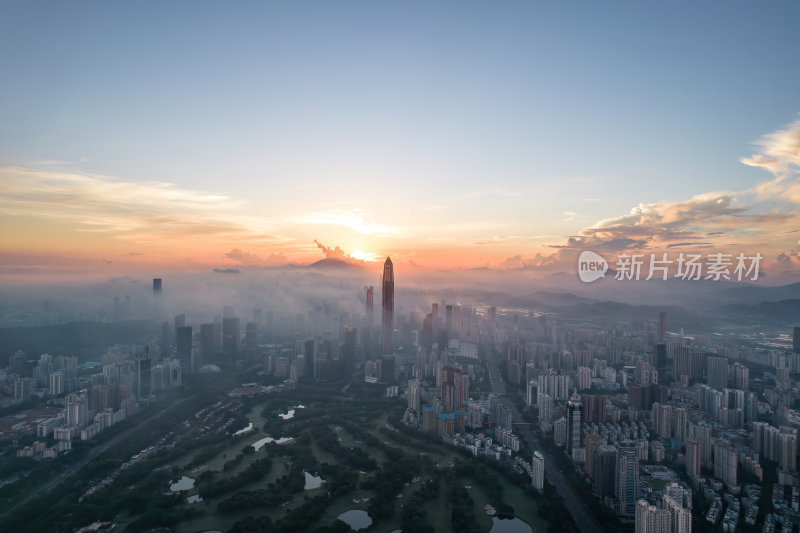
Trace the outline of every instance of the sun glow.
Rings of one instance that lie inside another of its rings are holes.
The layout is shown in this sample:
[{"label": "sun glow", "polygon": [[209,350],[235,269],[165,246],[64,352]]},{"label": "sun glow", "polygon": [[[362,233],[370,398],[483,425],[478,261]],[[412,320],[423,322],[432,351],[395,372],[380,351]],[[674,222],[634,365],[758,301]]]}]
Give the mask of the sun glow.
[{"label": "sun glow", "polygon": [[352,258],[363,261],[376,261],[376,254],[368,252],[364,252],[359,250],[355,250],[350,254]]}]

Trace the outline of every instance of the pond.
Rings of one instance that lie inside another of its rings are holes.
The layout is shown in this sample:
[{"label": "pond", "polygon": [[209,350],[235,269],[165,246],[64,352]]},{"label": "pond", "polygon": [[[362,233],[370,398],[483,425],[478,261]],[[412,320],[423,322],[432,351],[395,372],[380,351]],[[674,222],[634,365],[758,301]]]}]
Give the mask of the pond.
[{"label": "pond", "polygon": [[503,519],[495,517],[492,517],[493,524],[489,533],[533,533],[532,527],[519,518],[507,519]]},{"label": "pond", "polygon": [[349,510],[339,515],[337,518],[347,524],[352,530],[357,531],[368,528],[372,523],[372,519],[366,511],[360,510]]},{"label": "pond", "polygon": [[198,502],[203,501],[201,496],[198,494],[186,498],[186,502],[190,504]]},{"label": "pond", "polygon": [[295,415],[295,410],[305,408],[305,406],[301,404],[300,404],[289,410],[285,413],[279,414],[278,416],[284,420],[292,419]]},{"label": "pond", "polygon": [[277,439],[270,437],[266,437],[259,440],[252,444],[252,445],[257,452],[266,444],[274,442],[278,444],[281,444],[292,441],[294,439],[291,437],[281,437]]},{"label": "pond", "polygon": [[305,480],[304,490],[308,490],[317,489],[321,487],[325,483],[324,479],[320,476],[310,473],[304,470]]},{"label": "pond", "polygon": [[177,482],[170,482],[170,490],[173,492],[188,490],[194,487],[195,483],[195,480],[186,476],[182,476]]},{"label": "pond", "polygon": [[249,432],[253,430],[253,424],[251,421],[246,427],[235,432],[234,435],[236,436]]}]

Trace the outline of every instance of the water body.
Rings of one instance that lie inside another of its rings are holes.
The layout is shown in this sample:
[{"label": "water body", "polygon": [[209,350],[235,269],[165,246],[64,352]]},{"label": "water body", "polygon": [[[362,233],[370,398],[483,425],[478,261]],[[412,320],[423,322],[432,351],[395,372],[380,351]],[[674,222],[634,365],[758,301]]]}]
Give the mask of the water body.
[{"label": "water body", "polygon": [[190,504],[202,501],[201,495],[197,494],[186,498],[186,502]]},{"label": "water body", "polygon": [[251,421],[246,427],[235,432],[234,435],[236,436],[249,432],[253,430],[253,424]]},{"label": "water body", "polygon": [[310,473],[304,470],[305,482],[304,489],[307,490],[317,489],[321,487],[325,482],[323,478],[319,476]]},{"label": "water body", "polygon": [[195,480],[186,476],[182,476],[177,482],[171,482],[170,486],[170,490],[174,492],[188,490],[194,487],[195,483]]},{"label": "water body", "polygon": [[266,437],[259,440],[252,444],[252,445],[257,452],[265,445],[269,443],[274,442],[278,444],[281,444],[292,441],[294,439],[291,437],[283,437],[276,439],[270,437]]},{"label": "water body", "polygon": [[284,420],[292,419],[295,415],[295,410],[305,408],[305,406],[301,404],[300,404],[284,413],[277,415]]},{"label": "water body", "polygon": [[366,511],[360,510],[349,510],[339,515],[337,518],[347,524],[352,530],[357,531],[368,528],[372,523],[372,519]]},{"label": "water body", "polygon": [[519,518],[507,519],[503,519],[495,517],[492,517],[493,524],[489,533],[533,533],[532,527]]}]

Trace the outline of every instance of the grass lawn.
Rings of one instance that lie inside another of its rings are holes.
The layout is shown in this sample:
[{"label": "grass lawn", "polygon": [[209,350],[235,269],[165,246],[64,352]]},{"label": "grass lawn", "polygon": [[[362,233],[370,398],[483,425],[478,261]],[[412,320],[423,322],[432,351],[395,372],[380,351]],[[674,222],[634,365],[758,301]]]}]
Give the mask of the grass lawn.
[{"label": "grass lawn", "polygon": [[[232,495],[226,494],[193,504],[183,504],[190,508],[204,511],[201,516],[179,524],[174,529],[179,533],[196,533],[213,529],[225,531],[235,522],[245,516],[269,516],[276,522],[290,510],[299,507],[307,497],[325,492],[325,487],[293,495],[288,506],[263,507],[225,514],[216,511],[217,504]],[[401,450],[410,457],[430,459],[430,464],[446,470],[463,457],[458,451],[445,445],[405,436],[395,430],[386,431],[388,418],[382,414],[371,420],[364,430],[381,442]],[[223,472],[224,463],[235,458],[248,445],[267,436],[263,431],[254,431],[229,444],[198,468],[188,471],[185,466],[204,449],[193,450],[172,464],[180,468],[183,474],[196,479],[203,470],[217,471],[215,480],[237,475],[268,452],[263,450],[244,457],[240,463],[227,472]],[[504,489],[504,502],[513,507],[518,517],[531,525],[536,533],[545,533],[548,524],[538,514],[538,502],[502,475],[495,472]],[[358,489],[330,501],[313,527],[333,524],[339,515],[349,510],[367,510],[370,502],[363,499],[375,497],[375,490]],[[447,481],[442,479],[438,495],[423,504],[428,520],[437,532],[452,532],[451,517],[452,508],[446,501]],[[473,500],[473,511],[481,531],[488,532],[493,525],[491,517],[485,513],[484,504],[491,503],[485,489],[468,474],[457,482],[469,487],[468,491]],[[378,447],[371,447],[345,428],[334,423],[327,425],[338,437],[342,446],[361,448],[380,465],[388,461],[385,452]],[[402,497],[396,499],[393,517],[375,522],[373,530],[383,533],[401,529],[402,504],[420,487],[419,483],[410,483],[401,489]],[[238,487],[236,491],[261,489],[287,473],[288,468],[279,451],[268,474],[262,480]],[[275,397],[250,407],[247,417],[258,429],[268,422],[261,414],[267,404],[278,405]],[[319,463],[337,464],[337,457],[312,439],[309,447]],[[269,435],[274,437],[285,436],[299,437],[307,424],[291,429],[293,420],[278,423],[277,427],[289,427],[284,435]],[[339,414],[352,411],[355,415],[359,410],[359,404],[339,405]],[[136,518],[123,514],[116,518],[124,533],[125,526]],[[432,473],[423,471],[420,482],[429,479]],[[268,415],[269,422],[276,423],[271,417],[276,415]],[[195,487],[187,496],[198,492]]]}]

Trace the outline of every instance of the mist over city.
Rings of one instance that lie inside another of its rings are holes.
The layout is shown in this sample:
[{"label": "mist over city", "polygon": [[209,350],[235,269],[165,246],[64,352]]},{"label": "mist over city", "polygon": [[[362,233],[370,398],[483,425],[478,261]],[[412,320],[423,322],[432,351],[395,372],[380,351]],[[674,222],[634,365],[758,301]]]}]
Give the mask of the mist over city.
[{"label": "mist over city", "polygon": [[800,68],[800,6],[794,2],[549,3],[543,2],[237,2],[3,2],[0,12],[0,532],[71,533],[345,533],[355,531],[386,533],[800,533]]}]

